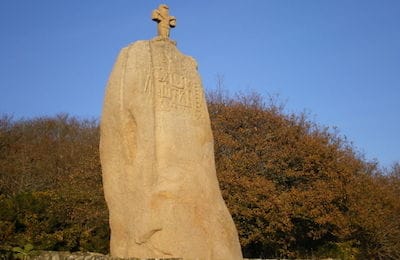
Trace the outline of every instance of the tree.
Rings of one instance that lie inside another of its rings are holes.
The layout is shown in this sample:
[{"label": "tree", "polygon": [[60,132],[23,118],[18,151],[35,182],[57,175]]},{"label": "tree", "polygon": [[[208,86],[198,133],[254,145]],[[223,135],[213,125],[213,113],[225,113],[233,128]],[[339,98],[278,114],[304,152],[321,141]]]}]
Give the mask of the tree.
[{"label": "tree", "polygon": [[[275,102],[266,105],[258,94],[240,95],[234,99],[224,96],[219,92],[208,95],[209,107],[215,141],[217,171],[224,197],[239,230],[240,238],[245,255],[250,257],[267,256],[304,257],[315,255],[345,258],[351,258],[360,253],[358,231],[362,230],[362,226],[356,226],[353,217],[358,216],[357,199],[358,191],[354,189],[364,179],[377,171],[376,165],[366,162],[343,137],[308,120],[306,115],[284,114],[282,107]],[[394,213],[393,217],[399,217],[399,213]],[[363,244],[364,249],[372,245]],[[368,202],[375,203],[370,197]],[[382,217],[374,221],[383,221]]]},{"label": "tree", "polygon": [[[400,167],[398,163],[386,172],[380,170],[377,163],[366,161],[346,139],[337,132],[310,121],[305,114],[286,114],[280,103],[273,100],[266,102],[258,93],[239,94],[233,99],[220,90],[208,94],[208,105],[215,142],[215,153],[217,172],[223,196],[238,228],[241,245],[246,257],[333,257],[343,259],[400,259],[400,213]],[[63,114],[53,117],[15,120],[7,116],[0,117],[0,254],[16,246],[22,248],[31,243],[35,249],[108,252],[109,231],[108,226],[108,213],[103,196],[98,146],[99,140],[99,129],[97,120],[84,120]]]},{"label": "tree", "polygon": [[82,120],[62,114],[51,118],[47,117],[25,120],[14,121],[9,117],[1,117],[0,122],[0,242],[4,250],[14,246],[22,247],[27,244],[33,244],[36,249],[57,250],[88,250],[102,252],[108,252],[108,213],[103,197],[98,147],[99,137],[98,124],[96,120]]}]

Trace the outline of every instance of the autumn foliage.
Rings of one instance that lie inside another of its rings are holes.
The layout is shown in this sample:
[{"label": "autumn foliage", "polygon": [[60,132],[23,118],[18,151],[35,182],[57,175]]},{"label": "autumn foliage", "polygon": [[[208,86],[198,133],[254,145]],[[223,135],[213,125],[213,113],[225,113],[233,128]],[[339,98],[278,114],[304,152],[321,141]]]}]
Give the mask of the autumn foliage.
[{"label": "autumn foliage", "polygon": [[[216,165],[222,193],[237,226],[243,251],[246,257],[332,257],[344,259],[400,259],[400,167],[397,163],[392,169],[385,171],[379,169],[376,163],[366,161],[344,137],[309,120],[305,114],[286,114],[281,107],[272,102],[265,103],[259,94],[241,95],[231,98],[214,91],[208,97],[210,114],[215,141]],[[0,252],[7,254],[13,246],[23,246],[30,243],[38,250],[59,250],[108,252],[108,213],[103,197],[98,149],[99,136],[97,120],[81,120],[64,114],[53,117],[15,120],[6,116],[0,117]]]},{"label": "autumn foliage", "polygon": [[99,134],[97,121],[80,120],[64,115],[59,115],[55,117],[13,121],[10,117],[0,117],[0,250],[8,253],[13,246],[22,247],[27,244],[33,244],[36,250],[85,250],[103,252],[108,252],[107,242],[109,235],[107,210],[102,192],[101,171],[98,152]]}]

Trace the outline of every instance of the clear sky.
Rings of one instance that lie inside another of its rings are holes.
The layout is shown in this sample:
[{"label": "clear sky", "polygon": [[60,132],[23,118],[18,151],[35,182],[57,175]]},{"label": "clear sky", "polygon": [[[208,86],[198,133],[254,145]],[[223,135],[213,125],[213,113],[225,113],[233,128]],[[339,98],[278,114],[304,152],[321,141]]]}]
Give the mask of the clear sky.
[{"label": "clear sky", "polygon": [[0,113],[12,114],[15,118],[53,115],[63,112],[82,117],[100,117],[106,82],[118,53],[121,48],[137,40],[151,39],[156,34],[156,24],[150,20],[151,11],[161,3],[169,4],[171,14],[177,17],[177,26],[171,33],[171,38],[177,41],[179,50],[197,59],[205,89],[215,88],[217,75],[223,76],[225,86],[230,92],[255,90],[264,95],[279,94],[289,112],[309,112],[313,120],[324,126],[336,126],[369,159],[376,159],[385,167],[400,159],[400,0],[220,0],[113,0],[0,0]]}]

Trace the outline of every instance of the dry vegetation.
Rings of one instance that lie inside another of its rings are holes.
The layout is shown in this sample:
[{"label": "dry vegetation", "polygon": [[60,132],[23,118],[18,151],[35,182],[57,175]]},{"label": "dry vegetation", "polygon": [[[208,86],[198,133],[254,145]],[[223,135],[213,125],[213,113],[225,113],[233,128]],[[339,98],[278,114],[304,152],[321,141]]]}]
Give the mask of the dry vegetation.
[{"label": "dry vegetation", "polygon": [[[244,254],[248,257],[337,257],[343,259],[400,259],[400,165],[396,164],[392,169],[384,172],[378,169],[376,163],[367,162],[344,138],[312,122],[304,115],[288,115],[272,102],[265,105],[259,95],[255,94],[229,98],[216,91],[208,96],[209,109],[215,141],[216,161],[218,176],[223,194],[238,229]],[[108,252],[108,212],[103,198],[98,150],[99,134],[97,121],[82,120],[66,115],[52,117],[15,120],[6,116],[0,117],[0,252],[8,254],[12,247],[33,244],[35,249]]]}]

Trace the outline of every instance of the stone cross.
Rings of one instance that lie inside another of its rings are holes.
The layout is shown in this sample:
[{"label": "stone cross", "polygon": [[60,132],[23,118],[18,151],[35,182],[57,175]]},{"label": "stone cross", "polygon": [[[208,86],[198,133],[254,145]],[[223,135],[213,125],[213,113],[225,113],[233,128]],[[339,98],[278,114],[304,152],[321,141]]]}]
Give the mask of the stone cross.
[{"label": "stone cross", "polygon": [[152,20],[157,22],[158,24],[158,37],[165,39],[169,38],[170,30],[170,28],[174,28],[176,25],[176,19],[174,16],[170,16],[169,13],[169,8],[166,4],[161,4],[158,9],[153,10],[152,15]]}]

